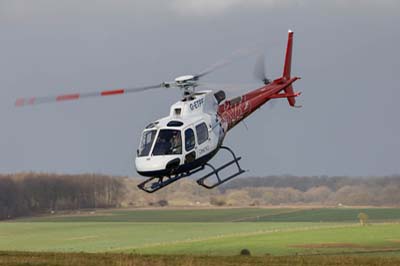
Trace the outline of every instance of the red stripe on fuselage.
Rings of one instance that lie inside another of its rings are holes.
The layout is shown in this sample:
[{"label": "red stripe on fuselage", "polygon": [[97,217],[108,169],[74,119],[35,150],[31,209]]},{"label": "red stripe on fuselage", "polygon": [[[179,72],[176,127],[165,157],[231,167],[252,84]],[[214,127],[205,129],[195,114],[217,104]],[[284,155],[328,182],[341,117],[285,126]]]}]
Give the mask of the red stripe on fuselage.
[{"label": "red stripe on fuselage", "polygon": [[61,95],[56,97],[56,101],[72,100],[79,99],[80,95],[81,94],[69,94],[65,95]]},{"label": "red stripe on fuselage", "polygon": [[122,94],[126,91],[123,89],[115,89],[117,90],[113,90],[105,91],[101,92],[101,96],[106,96],[120,94]]}]

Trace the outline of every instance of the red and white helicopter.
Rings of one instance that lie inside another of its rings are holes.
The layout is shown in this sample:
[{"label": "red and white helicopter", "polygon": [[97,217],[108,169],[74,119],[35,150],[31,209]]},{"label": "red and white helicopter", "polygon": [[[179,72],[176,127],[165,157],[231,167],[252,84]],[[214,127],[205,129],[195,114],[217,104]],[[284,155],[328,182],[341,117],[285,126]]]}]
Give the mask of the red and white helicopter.
[{"label": "red and white helicopter", "polygon": [[[145,128],[142,134],[135,162],[137,172],[141,175],[149,178],[137,186],[147,192],[152,193],[182,178],[187,177],[210,166],[211,172],[198,179],[197,183],[202,186],[211,189],[245,172],[238,163],[241,157],[237,157],[231,149],[222,144],[228,131],[271,99],[282,98],[287,98],[289,105],[297,108],[295,98],[301,94],[293,91],[292,84],[300,77],[291,77],[291,66],[293,39],[293,32],[289,31],[283,75],[271,82],[265,75],[263,60],[256,69],[256,76],[263,81],[264,86],[232,99],[225,101],[225,92],[221,90],[216,93],[210,90],[196,91],[195,88],[199,86],[198,80],[216,68],[210,69],[195,75],[187,75],[178,77],[172,82],[165,82],[156,85],[136,88],[109,90],[99,92],[61,95],[53,97],[25,98],[16,99],[16,106],[21,106],[86,98],[100,96],[107,96],[142,91],[159,88],[180,88],[183,92],[183,98],[171,106],[169,116],[162,118],[151,123]],[[222,149],[226,150],[233,156],[232,160],[217,168],[208,162]],[[236,172],[226,177],[220,176],[221,171],[232,165],[236,165]]]}]

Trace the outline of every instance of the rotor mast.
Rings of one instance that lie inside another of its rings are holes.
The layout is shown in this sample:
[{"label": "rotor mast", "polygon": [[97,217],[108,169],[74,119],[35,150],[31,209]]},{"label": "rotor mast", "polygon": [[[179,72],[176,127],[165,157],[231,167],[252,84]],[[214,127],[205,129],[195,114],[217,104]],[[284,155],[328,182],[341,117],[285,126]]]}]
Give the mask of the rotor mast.
[{"label": "rotor mast", "polygon": [[195,91],[195,89],[198,85],[197,83],[198,77],[193,75],[185,75],[183,76],[177,77],[175,80],[175,85],[182,90],[183,94],[183,98],[186,100],[190,100]]}]

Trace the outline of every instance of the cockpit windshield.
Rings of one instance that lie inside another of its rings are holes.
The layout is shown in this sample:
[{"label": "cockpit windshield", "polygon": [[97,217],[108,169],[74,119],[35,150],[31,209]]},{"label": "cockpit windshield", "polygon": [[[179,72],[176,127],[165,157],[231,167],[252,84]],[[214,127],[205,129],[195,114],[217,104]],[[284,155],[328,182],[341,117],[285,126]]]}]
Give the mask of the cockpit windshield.
[{"label": "cockpit windshield", "polygon": [[157,132],[156,130],[150,130],[148,131],[144,131],[142,137],[140,145],[138,152],[138,155],[139,157],[148,156],[149,154]]},{"label": "cockpit windshield", "polygon": [[166,129],[161,129],[158,135],[152,154],[156,156],[157,155],[164,155],[181,154],[182,152],[182,143],[181,134],[180,130]]}]

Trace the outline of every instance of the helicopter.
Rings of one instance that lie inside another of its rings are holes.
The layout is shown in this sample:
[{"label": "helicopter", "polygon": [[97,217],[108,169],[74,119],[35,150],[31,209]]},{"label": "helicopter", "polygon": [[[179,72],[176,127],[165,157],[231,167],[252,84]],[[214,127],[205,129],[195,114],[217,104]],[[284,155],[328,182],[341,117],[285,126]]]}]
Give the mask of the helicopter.
[{"label": "helicopter", "polygon": [[[227,99],[224,90],[217,91],[207,90],[196,91],[196,87],[200,87],[199,79],[213,71],[222,65],[218,65],[194,75],[186,75],[177,77],[174,81],[148,86],[123,89],[108,90],[97,92],[66,94],[57,96],[22,98],[16,99],[15,106],[22,106],[73,100],[101,96],[107,96],[145,91],[160,88],[178,88],[182,90],[183,94],[181,99],[170,107],[169,115],[148,124],[143,131],[141,137],[135,160],[136,172],[148,178],[139,184],[138,188],[149,193],[155,192],[182,178],[190,176],[203,170],[208,167],[211,171],[195,181],[200,185],[208,189],[212,189],[245,172],[239,163],[242,157],[237,157],[232,149],[222,144],[228,132],[256,110],[272,99],[286,98],[290,107],[302,107],[296,105],[296,99],[302,92],[294,92],[292,85],[300,77],[291,77],[291,69],[293,38],[293,31],[289,30],[282,77],[272,80],[266,78],[264,60],[256,62],[255,76],[263,82],[263,86],[231,99]],[[219,167],[215,167],[209,161],[221,150],[226,150],[233,158]],[[232,166],[235,172],[224,177],[220,172]]]}]

